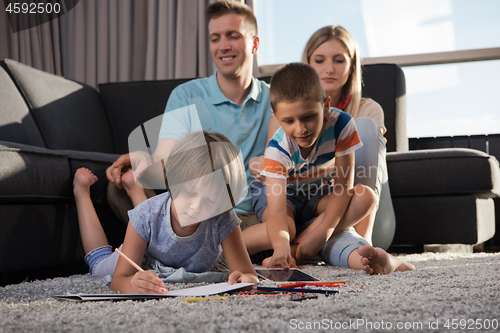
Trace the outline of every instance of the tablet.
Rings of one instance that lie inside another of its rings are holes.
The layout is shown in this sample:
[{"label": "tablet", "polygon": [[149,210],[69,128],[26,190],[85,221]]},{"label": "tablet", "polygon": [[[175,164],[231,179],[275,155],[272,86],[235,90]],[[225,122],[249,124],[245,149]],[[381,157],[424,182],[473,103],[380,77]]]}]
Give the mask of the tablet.
[{"label": "tablet", "polygon": [[318,279],[296,268],[292,268],[287,270],[280,268],[260,268],[255,270],[260,278],[261,278],[279,282],[296,281],[318,281]]}]

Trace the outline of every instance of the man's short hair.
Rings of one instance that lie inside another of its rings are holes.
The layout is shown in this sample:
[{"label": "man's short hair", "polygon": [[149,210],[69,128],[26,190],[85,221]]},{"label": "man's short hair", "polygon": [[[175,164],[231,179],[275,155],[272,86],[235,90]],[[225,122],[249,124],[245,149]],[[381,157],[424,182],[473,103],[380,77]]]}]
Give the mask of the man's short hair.
[{"label": "man's short hair", "polygon": [[257,21],[255,16],[251,8],[245,4],[237,1],[221,0],[223,1],[218,1],[209,5],[206,10],[206,17],[208,22],[214,18],[218,18],[226,14],[235,14],[243,16],[247,25],[255,37],[258,34]]},{"label": "man's short hair", "polygon": [[291,63],[282,66],[275,72],[271,79],[270,86],[270,103],[275,113],[276,111],[277,104],[281,102],[292,103],[301,100],[309,100],[323,103],[325,99],[325,94],[318,74],[310,65],[302,63]]}]

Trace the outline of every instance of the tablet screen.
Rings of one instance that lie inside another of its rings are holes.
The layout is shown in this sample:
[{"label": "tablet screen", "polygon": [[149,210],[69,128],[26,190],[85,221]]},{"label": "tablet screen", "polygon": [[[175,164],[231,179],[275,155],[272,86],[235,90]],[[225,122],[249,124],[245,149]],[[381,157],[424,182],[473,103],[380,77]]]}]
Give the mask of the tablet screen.
[{"label": "tablet screen", "polygon": [[256,269],[257,274],[262,278],[267,279],[274,281],[280,282],[293,281],[318,281],[318,279],[304,272],[299,270],[300,269],[293,268],[286,270],[279,268],[264,268],[260,269]]}]

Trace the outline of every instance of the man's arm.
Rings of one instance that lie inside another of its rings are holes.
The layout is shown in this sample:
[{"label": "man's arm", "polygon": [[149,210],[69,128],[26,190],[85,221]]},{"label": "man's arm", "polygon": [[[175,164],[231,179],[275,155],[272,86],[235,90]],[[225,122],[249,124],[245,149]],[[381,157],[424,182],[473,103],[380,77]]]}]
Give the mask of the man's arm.
[{"label": "man's arm", "polygon": [[[164,183],[163,170],[164,165],[166,165],[166,161],[171,150],[175,144],[176,140],[166,138],[159,141],[156,150],[151,157],[148,153],[142,151],[132,152],[128,154],[121,155],[106,171],[106,175],[108,180],[116,185],[119,189],[123,188],[121,177],[122,174],[133,166],[135,178],[140,180],[145,174],[144,182],[152,187],[156,187]],[[145,173],[146,169],[149,171]]]}]

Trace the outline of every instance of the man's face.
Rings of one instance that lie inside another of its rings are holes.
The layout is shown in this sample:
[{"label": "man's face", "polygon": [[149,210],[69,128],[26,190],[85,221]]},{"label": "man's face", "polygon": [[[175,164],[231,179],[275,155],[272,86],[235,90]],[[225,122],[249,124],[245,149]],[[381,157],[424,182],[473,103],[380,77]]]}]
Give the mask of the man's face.
[{"label": "man's face", "polygon": [[212,58],[220,74],[227,78],[233,78],[252,73],[253,56],[257,51],[259,43],[258,37],[253,35],[246,22],[243,16],[235,14],[226,14],[209,21],[210,46],[210,50]]}]

